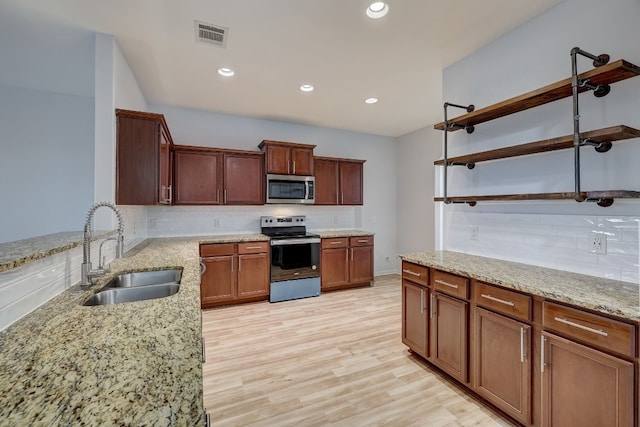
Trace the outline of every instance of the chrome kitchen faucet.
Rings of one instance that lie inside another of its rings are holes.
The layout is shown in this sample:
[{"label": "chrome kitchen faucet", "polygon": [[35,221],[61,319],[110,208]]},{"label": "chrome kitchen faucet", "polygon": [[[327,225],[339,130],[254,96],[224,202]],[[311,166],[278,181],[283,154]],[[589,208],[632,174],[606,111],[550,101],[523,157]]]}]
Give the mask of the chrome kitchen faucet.
[{"label": "chrome kitchen faucet", "polygon": [[[89,211],[84,225],[83,238],[83,261],[81,269],[81,279],[80,288],[85,289],[92,285],[92,278],[101,276],[108,272],[102,264],[102,246],[107,241],[112,240],[116,241],[116,258],[121,258],[124,251],[124,225],[121,214],[117,208],[112,204],[108,202],[101,202],[95,204]],[[99,255],[98,268],[94,270],[91,263],[90,254],[91,228],[91,224],[95,211],[101,207],[107,207],[113,210],[117,217],[118,221],[117,235],[106,239],[99,245]]]}]

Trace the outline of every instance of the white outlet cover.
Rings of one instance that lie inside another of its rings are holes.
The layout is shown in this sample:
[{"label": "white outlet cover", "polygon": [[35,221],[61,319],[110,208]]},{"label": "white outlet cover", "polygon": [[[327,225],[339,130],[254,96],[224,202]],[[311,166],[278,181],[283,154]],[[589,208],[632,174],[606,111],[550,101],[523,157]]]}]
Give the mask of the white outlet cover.
[{"label": "white outlet cover", "polygon": [[607,254],[607,235],[602,233],[591,233],[590,236],[588,247],[590,253],[601,254]]}]

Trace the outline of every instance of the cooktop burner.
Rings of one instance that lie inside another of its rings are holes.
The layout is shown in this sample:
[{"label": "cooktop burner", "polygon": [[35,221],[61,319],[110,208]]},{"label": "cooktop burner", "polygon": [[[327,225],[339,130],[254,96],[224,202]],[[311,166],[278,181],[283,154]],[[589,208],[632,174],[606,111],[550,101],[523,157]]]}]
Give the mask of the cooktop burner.
[{"label": "cooktop burner", "polygon": [[317,234],[307,233],[306,228],[306,216],[280,216],[276,217],[272,216],[264,216],[260,218],[261,226],[261,232],[266,235],[273,238],[284,239],[314,237],[319,237]]}]

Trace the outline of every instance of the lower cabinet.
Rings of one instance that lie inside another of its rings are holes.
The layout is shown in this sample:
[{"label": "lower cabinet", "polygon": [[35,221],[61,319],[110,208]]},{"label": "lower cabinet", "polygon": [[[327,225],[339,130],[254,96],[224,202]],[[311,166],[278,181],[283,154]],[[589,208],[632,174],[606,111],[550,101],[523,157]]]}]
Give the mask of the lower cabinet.
[{"label": "lower cabinet", "polygon": [[431,326],[430,335],[431,339],[430,360],[437,366],[461,382],[465,383],[469,380],[467,375],[468,353],[468,302],[459,300],[436,292],[431,294]]},{"label": "lower cabinet", "polygon": [[321,289],[325,291],[369,285],[373,279],[373,256],[374,240],[373,236],[364,236],[360,237],[351,237],[329,238],[322,239],[321,246]]},{"label": "lower cabinet", "polygon": [[639,410],[638,395],[638,323],[564,304],[520,291],[486,283],[409,262],[402,262],[402,341],[411,351],[448,374],[462,385],[520,425],[554,427],[578,426],[597,427],[637,427]]},{"label": "lower cabinet", "polygon": [[474,322],[475,326],[474,337],[474,369],[473,388],[480,395],[523,424],[529,424],[531,420],[531,327],[526,324],[478,307],[475,310]]},{"label": "lower cabinet", "polygon": [[201,278],[201,307],[206,308],[221,305],[267,299],[269,294],[269,246],[267,241],[254,242],[207,244],[200,244],[201,261],[204,266],[204,272]]}]

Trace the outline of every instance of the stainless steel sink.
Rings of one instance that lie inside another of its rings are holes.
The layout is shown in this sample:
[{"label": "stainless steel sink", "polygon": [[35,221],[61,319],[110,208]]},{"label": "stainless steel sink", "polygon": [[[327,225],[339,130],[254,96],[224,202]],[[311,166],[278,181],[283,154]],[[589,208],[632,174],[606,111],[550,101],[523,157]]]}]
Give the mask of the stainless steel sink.
[{"label": "stainless steel sink", "polygon": [[165,283],[163,284],[150,284],[141,286],[114,288],[107,288],[95,294],[82,305],[88,306],[105,305],[162,298],[176,294],[179,290],[180,285],[176,283]]},{"label": "stainless steel sink", "polygon": [[167,269],[163,270],[134,272],[120,275],[111,280],[104,288],[125,288],[143,286],[172,283],[180,283],[182,273],[182,269]]}]

